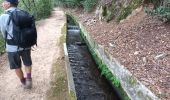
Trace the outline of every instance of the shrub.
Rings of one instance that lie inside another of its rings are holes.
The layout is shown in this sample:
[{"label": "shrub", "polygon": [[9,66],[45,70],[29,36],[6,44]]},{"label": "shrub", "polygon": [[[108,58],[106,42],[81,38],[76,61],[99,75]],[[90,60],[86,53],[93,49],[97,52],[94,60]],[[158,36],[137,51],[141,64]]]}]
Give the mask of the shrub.
[{"label": "shrub", "polygon": [[94,8],[98,1],[99,0],[55,0],[55,5],[57,6],[68,7],[72,8],[79,7],[83,7],[86,11],[90,11]]},{"label": "shrub", "polygon": [[80,0],[55,0],[56,7],[57,6],[68,7],[72,7],[71,8],[79,6],[80,2]]},{"label": "shrub", "polygon": [[170,0],[164,0],[164,3],[160,6],[154,9],[155,10],[148,9],[150,8],[145,8],[145,12],[149,15],[153,16],[157,16],[159,18],[163,21],[165,22],[169,22],[170,20]]},{"label": "shrub", "polygon": [[24,9],[28,11],[36,17],[36,19],[46,18],[46,17],[50,15],[53,7],[52,2],[53,4],[53,0],[21,0],[20,3],[19,7],[20,6],[23,10]]},{"label": "shrub", "polygon": [[82,4],[84,9],[86,10],[84,11],[91,11],[97,4],[97,0],[85,0],[80,3]]}]

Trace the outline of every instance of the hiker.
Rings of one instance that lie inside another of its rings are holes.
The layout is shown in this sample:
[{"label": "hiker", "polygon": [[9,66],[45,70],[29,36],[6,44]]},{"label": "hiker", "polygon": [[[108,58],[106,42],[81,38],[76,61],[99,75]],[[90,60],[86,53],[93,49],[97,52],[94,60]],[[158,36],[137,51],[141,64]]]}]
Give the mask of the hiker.
[{"label": "hiker", "polygon": [[[9,66],[10,64],[10,69],[14,69],[17,76],[20,80],[22,84],[23,87],[27,89],[31,89],[32,87],[32,80],[31,73],[32,69],[31,64],[32,66],[31,53],[31,46],[27,47],[28,48],[23,48],[14,43],[14,42],[17,42],[12,40],[15,40],[13,39],[15,35],[14,32],[14,30],[17,31],[14,28],[16,28],[16,26],[14,27],[14,21],[9,19],[12,17],[6,12],[13,12],[18,9],[17,6],[19,2],[17,1],[19,0],[4,0],[2,4],[3,7],[5,11],[5,13],[0,16],[0,29],[3,36],[6,41],[6,51],[8,56]],[[22,67],[22,65],[21,61],[23,61],[23,63],[25,66],[26,77],[24,77],[24,74],[21,67]]]}]

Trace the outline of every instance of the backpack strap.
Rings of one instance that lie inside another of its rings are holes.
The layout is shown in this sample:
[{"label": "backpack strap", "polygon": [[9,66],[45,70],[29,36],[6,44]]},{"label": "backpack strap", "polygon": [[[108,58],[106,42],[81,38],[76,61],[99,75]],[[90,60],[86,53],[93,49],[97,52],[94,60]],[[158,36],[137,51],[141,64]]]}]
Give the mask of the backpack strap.
[{"label": "backpack strap", "polygon": [[13,12],[17,10],[16,8],[15,10],[11,11],[12,10],[6,11],[8,12],[4,13],[9,15],[9,17],[7,25],[9,25],[11,20],[12,20],[14,24],[15,24],[12,17],[11,17]]},{"label": "backpack strap", "polygon": [[[8,11],[4,13],[9,15],[9,16],[8,20],[7,25],[9,25],[11,20],[11,14],[12,12],[11,11]],[[7,38],[8,34],[11,38],[13,37],[9,34],[8,33],[6,29],[5,31],[5,47],[6,49]]]},{"label": "backpack strap", "polygon": [[[9,15],[9,19],[8,20],[7,25],[9,25],[11,20],[12,20],[11,15],[12,15],[12,11],[8,11],[4,14],[8,14]],[[7,36],[9,35],[13,40],[13,37],[9,34],[8,34],[7,29],[5,33],[6,36],[5,37],[7,41]]]},{"label": "backpack strap", "polygon": [[[6,43],[13,44],[13,41],[15,41],[13,37],[7,32],[7,29],[5,32],[5,45]],[[8,27],[9,25],[12,20],[11,16],[12,16],[13,11],[8,11],[4,14],[8,14],[9,15],[9,19],[8,19],[7,23]],[[8,40],[7,38],[9,35],[12,40]],[[16,10],[15,8],[14,12]],[[5,47],[6,49],[6,44]]]}]

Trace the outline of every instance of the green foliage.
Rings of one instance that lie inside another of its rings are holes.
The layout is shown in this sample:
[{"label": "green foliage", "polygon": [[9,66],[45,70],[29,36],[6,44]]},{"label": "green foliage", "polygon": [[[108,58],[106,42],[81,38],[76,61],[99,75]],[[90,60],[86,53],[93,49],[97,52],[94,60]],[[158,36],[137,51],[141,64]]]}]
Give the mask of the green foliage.
[{"label": "green foliage", "polygon": [[142,2],[142,0],[132,0],[128,6],[124,8],[125,7],[122,8],[121,13],[117,18],[118,22],[119,21],[126,18],[127,16],[131,14],[133,10],[140,6]]},{"label": "green foliage", "polygon": [[98,1],[99,0],[55,0],[55,5],[58,6],[66,7],[73,8],[78,7],[82,7],[86,10],[84,11],[91,11],[96,5]]},{"label": "green foliage", "polygon": [[126,18],[130,13],[131,15],[132,9],[129,5],[128,7],[122,9],[121,14],[117,19],[119,21]]},{"label": "green foliage", "polygon": [[85,0],[81,2],[81,3],[86,11],[92,11],[92,10],[97,4],[97,0]]},{"label": "green foliage", "polygon": [[[3,11],[3,9],[4,8],[0,7],[0,15]],[[0,0],[0,4],[2,4],[3,0]]]},{"label": "green foliage", "polygon": [[5,52],[4,43],[4,38],[3,40],[2,36],[0,32],[0,55]]},{"label": "green foliage", "polygon": [[78,6],[79,6],[80,2],[80,0],[56,0],[56,5],[59,6],[68,7],[72,8]]},{"label": "green foliage", "polygon": [[67,7],[71,7],[71,8],[79,6],[81,1],[83,0],[55,0],[55,5],[58,6]]},{"label": "green foliage", "polygon": [[39,0],[41,1],[37,2],[36,9],[36,17],[39,19],[48,17],[51,13],[52,9],[52,2],[51,4],[52,0]]},{"label": "green foliage", "polygon": [[114,18],[118,21],[125,19],[127,16],[131,14],[133,10],[140,6],[142,4],[143,0],[129,0],[128,2],[122,1],[123,2],[119,2],[116,0],[112,0],[112,1],[109,5],[105,5],[101,4],[100,5],[104,7],[103,12],[102,16],[103,14],[103,16],[106,20],[108,22],[112,20]]},{"label": "green foliage", "polygon": [[145,8],[145,11],[148,15],[155,16],[159,17],[162,21],[167,22],[169,22],[170,20],[170,0],[165,0],[163,5],[156,8],[157,9],[152,10],[148,8]]},{"label": "green foliage", "polygon": [[39,19],[37,20],[48,17],[51,13],[53,6],[53,0],[21,0],[19,4],[19,7],[28,11],[36,17],[36,19]]},{"label": "green foliage", "polygon": [[102,64],[100,65],[99,66],[100,70],[102,71],[101,74],[102,75],[103,75],[109,80],[110,80],[112,84],[116,87],[120,87],[120,82],[111,72],[108,68],[107,65],[103,64]]}]

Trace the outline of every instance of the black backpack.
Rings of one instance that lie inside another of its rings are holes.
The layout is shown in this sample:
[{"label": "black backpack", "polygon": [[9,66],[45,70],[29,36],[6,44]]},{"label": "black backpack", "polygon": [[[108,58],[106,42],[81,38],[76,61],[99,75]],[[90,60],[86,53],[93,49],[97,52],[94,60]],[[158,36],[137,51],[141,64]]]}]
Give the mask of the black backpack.
[{"label": "black backpack", "polygon": [[[10,15],[9,16],[8,26],[12,20],[13,26],[13,33],[12,31],[13,37],[9,34],[6,31],[6,40],[7,44],[11,45],[15,45],[19,47],[17,48],[21,47],[24,48],[28,48],[34,45],[37,45],[37,31],[36,29],[34,16],[31,15],[27,12],[23,10],[17,9],[13,10],[15,11],[9,11],[5,13]],[[7,39],[7,35],[8,35],[13,39]]]}]

